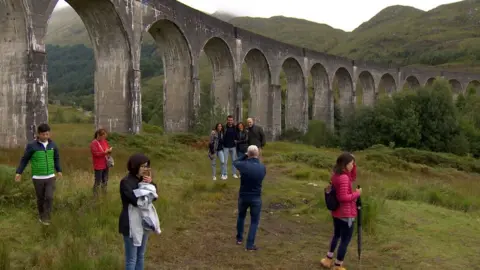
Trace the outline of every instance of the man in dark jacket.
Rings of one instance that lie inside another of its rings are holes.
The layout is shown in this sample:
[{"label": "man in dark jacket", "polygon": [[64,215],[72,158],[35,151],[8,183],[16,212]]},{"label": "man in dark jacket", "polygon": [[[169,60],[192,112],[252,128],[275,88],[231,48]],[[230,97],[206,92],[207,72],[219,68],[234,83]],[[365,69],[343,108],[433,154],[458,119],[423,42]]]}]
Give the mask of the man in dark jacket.
[{"label": "man in dark jacket", "polygon": [[266,145],[266,140],[263,128],[255,124],[253,119],[248,117],[247,121],[248,131],[248,145],[255,145],[258,147],[259,151],[259,156],[261,156],[263,147]]},{"label": "man in dark jacket", "polygon": [[[232,170],[233,178],[238,178],[237,174],[236,173],[236,169],[233,164],[233,162],[237,159],[236,146],[235,139],[236,141],[237,136],[237,132],[233,117],[234,116],[231,115],[227,116],[227,122],[225,126],[224,136],[223,141],[223,147],[225,162],[225,168],[227,167],[228,163],[228,158],[230,154],[232,161]],[[226,180],[228,176],[227,175],[227,171],[225,175],[226,176],[222,176],[222,179]]]},{"label": "man in dark jacket", "polygon": [[258,147],[254,145],[250,145],[247,150],[247,155],[238,158],[234,163],[235,167],[240,171],[240,186],[238,202],[237,234],[237,245],[241,245],[243,241],[244,224],[248,208],[250,208],[251,221],[247,239],[246,248],[247,250],[252,251],[257,250],[255,243],[255,238],[259,223],[262,203],[261,197],[263,180],[266,174],[266,167],[258,160]]},{"label": "man in dark jacket", "polygon": [[24,154],[16,171],[15,181],[19,182],[21,179],[21,175],[30,161],[31,164],[32,177],[37,199],[37,206],[39,214],[39,221],[44,225],[50,225],[50,215],[52,208],[56,179],[55,173],[56,171],[60,178],[62,174],[60,163],[59,151],[57,146],[50,138],[50,127],[46,124],[42,124],[38,126],[36,139],[26,145]]}]

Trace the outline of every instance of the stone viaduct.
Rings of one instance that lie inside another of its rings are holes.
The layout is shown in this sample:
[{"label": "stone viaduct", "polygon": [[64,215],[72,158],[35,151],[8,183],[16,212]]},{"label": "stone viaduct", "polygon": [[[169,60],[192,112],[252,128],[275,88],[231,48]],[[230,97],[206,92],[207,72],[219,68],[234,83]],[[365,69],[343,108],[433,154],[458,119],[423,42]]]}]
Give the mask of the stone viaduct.
[{"label": "stone viaduct", "polygon": [[[250,92],[249,113],[264,128],[270,139],[275,139],[281,132],[281,105],[280,72],[284,71],[288,80],[285,129],[295,128],[306,131],[308,119],[308,97],[307,88],[308,76],[312,76],[314,88],[313,118],[333,124],[333,92],[334,84],[338,85],[340,109],[345,110],[355,107],[359,85],[362,89],[362,104],[373,105],[380,92],[389,93],[402,90],[405,84],[413,87],[431,83],[437,75],[448,79],[456,93],[464,92],[469,84],[480,86],[480,74],[453,73],[453,72],[385,66],[348,59],[287,44],[238,28],[173,0],[67,0],[83,20],[92,42],[96,60],[95,83],[95,124],[117,132],[139,133],[141,126],[140,52],[143,35],[152,35],[162,54],[165,72],[164,91],[164,129],[169,132],[188,132],[194,125],[200,102],[199,57],[202,52],[207,55],[213,67],[213,92],[217,101],[227,113],[235,114],[237,120],[242,114],[242,93],[240,81],[243,62],[248,66],[250,74]],[[39,123],[48,121],[48,88],[45,44],[44,40],[49,18],[58,0],[0,0],[0,139],[2,147],[15,147],[32,138],[32,132]]]}]

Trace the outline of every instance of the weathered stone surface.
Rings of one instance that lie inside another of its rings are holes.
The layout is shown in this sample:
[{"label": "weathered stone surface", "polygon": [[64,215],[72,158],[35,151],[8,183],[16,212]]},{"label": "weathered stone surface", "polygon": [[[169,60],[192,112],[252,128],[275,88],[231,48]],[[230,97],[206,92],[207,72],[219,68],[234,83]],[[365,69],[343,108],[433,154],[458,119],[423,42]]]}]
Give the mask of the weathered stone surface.
[{"label": "weathered stone surface", "polygon": [[[388,94],[402,90],[405,85],[413,87],[431,84],[437,76],[448,78],[456,94],[464,92],[469,85],[480,89],[480,74],[461,73],[421,68],[398,67],[353,60],[287,44],[236,27],[173,0],[66,0],[81,17],[88,31],[95,53],[95,91],[96,127],[104,127],[111,131],[135,133],[140,132],[141,123],[140,62],[141,43],[144,35],[152,35],[160,49],[165,67],[164,96],[164,122],[166,132],[182,132],[192,130],[195,126],[200,104],[200,88],[198,59],[203,52],[207,55],[212,65],[213,73],[213,94],[219,106],[228,114],[233,114],[238,120],[242,114],[242,91],[240,83],[243,62],[247,64],[250,74],[250,87],[249,116],[255,118],[257,124],[263,126],[269,139],[275,140],[281,133],[281,103],[280,74],[282,70],[287,74],[286,128],[294,128],[306,131],[308,123],[307,77],[312,76],[314,89],[313,108],[313,119],[323,120],[333,128],[334,85],[338,85],[340,108],[345,112],[353,109],[360,95],[357,91],[357,84],[362,90],[360,103],[372,106],[381,92]],[[15,147],[31,139],[35,128],[39,124],[48,121],[47,107],[48,93],[47,71],[44,38],[49,18],[58,0],[0,0],[0,135],[1,147]]]}]

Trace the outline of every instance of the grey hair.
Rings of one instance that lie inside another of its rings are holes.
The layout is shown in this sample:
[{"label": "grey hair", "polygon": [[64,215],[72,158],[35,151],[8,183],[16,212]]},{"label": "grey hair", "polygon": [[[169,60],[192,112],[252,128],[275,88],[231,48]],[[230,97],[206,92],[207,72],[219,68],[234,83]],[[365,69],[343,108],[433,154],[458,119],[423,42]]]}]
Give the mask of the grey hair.
[{"label": "grey hair", "polygon": [[247,150],[247,152],[248,156],[253,157],[258,157],[259,153],[259,150],[257,146],[255,145],[250,145]]}]

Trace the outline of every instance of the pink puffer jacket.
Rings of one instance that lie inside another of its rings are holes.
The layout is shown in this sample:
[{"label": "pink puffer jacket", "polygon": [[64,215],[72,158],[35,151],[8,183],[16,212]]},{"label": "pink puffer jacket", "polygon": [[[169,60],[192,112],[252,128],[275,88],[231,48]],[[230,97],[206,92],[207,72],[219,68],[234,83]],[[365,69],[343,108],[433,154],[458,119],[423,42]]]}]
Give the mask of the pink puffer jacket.
[{"label": "pink puffer jacket", "polygon": [[356,166],[355,164],[351,172],[345,172],[340,175],[333,173],[331,180],[334,187],[336,191],[337,200],[339,201],[339,207],[334,211],[332,211],[332,216],[338,218],[353,218],[357,216],[356,201],[360,195],[358,192],[352,192],[352,184],[356,179]]}]

